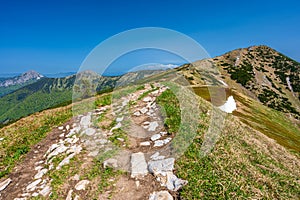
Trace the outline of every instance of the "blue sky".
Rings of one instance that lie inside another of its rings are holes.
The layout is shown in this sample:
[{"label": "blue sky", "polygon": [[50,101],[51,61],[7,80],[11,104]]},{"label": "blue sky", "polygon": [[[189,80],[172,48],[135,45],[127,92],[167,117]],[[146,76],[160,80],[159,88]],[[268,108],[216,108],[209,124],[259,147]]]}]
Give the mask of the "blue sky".
[{"label": "blue sky", "polygon": [[[1,1],[0,10],[0,73],[17,73],[33,69],[42,73],[51,73],[77,71],[82,62],[91,50],[102,41],[118,33],[129,29],[143,27],[162,27],[172,29],[190,36],[202,45],[212,57],[240,47],[247,47],[253,45],[265,44],[287,55],[300,62],[300,4],[296,1],[259,1],[255,0],[249,1],[236,1],[166,0],[162,1],[152,0],[130,0],[91,1],[87,0],[43,1],[34,1],[30,0],[22,1],[9,0],[11,1]],[[122,60],[125,65],[130,63],[131,58]],[[159,60],[165,59],[160,56]]]}]

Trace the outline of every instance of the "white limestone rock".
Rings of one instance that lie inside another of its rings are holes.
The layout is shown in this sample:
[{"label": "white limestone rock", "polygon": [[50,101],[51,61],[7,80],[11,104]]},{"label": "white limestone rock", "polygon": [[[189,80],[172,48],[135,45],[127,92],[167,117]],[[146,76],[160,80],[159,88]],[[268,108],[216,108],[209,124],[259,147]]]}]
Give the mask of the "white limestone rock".
[{"label": "white limestone rock", "polygon": [[91,182],[87,180],[83,180],[79,182],[75,185],[75,189],[78,190],[85,190],[87,185]]},{"label": "white limestone rock", "polygon": [[149,200],[173,200],[173,198],[169,192],[167,191],[158,191],[160,192],[155,192],[151,194],[150,195]]},{"label": "white limestone rock", "polygon": [[7,189],[6,188],[12,181],[13,180],[9,178],[4,181],[0,183],[0,191],[5,190],[3,189]]},{"label": "white limestone rock", "polygon": [[131,156],[131,177],[133,178],[142,176],[142,177],[148,174],[147,164],[145,158],[144,153],[140,152],[136,153],[133,153]]},{"label": "white limestone rock", "polygon": [[151,139],[153,141],[157,140],[161,138],[161,135],[160,134],[156,134],[152,136]]}]

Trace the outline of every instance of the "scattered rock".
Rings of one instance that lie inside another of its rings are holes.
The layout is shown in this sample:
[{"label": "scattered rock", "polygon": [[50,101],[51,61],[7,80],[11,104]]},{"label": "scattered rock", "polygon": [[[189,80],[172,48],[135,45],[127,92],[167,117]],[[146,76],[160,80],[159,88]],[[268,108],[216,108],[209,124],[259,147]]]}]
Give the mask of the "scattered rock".
[{"label": "scattered rock", "polygon": [[148,174],[147,164],[143,153],[141,152],[137,152],[139,153],[133,153],[131,156],[131,176],[132,178],[140,176],[144,176],[144,175]]},{"label": "scattered rock", "polygon": [[4,181],[0,183],[0,191],[4,190],[12,181],[13,180],[9,178]]},{"label": "scattered rock", "polygon": [[20,196],[25,197],[26,197],[30,196],[30,193],[24,193]]},{"label": "scattered rock", "polygon": [[162,140],[156,140],[154,144],[154,147],[160,147],[164,145],[164,141]]},{"label": "scattered rock", "polygon": [[167,158],[167,159],[151,161],[149,161],[148,166],[149,171],[154,174],[166,172],[171,171],[173,171],[174,167],[174,165],[175,159],[173,158]]},{"label": "scattered rock", "polygon": [[173,139],[169,137],[163,140],[164,144],[170,143],[169,142]]},{"label": "scattered rock", "polygon": [[[187,181],[177,178],[177,176],[172,173],[174,172],[167,172],[165,176],[164,176],[165,178],[160,177],[160,181],[162,186],[165,186],[169,189],[167,190],[175,191],[179,190],[181,188],[188,183],[187,182]],[[161,173],[159,176],[162,175]]]},{"label": "scattered rock", "polygon": [[37,185],[43,180],[39,179],[37,180],[36,180],[27,186],[26,189],[28,191],[34,191],[35,190]]},{"label": "scattered rock", "polygon": [[160,192],[155,192],[151,194],[150,195],[149,200],[173,200],[173,198],[169,192],[167,191],[158,191]]},{"label": "scattered rock", "polygon": [[91,152],[88,154],[88,156],[95,157],[98,155],[99,151],[97,150],[95,150]]},{"label": "scattered rock", "polygon": [[118,167],[118,163],[116,159],[110,158],[106,160],[103,162],[103,164],[104,168],[109,167],[117,168]]},{"label": "scattered rock", "polygon": [[48,196],[51,192],[51,190],[52,190],[50,186],[46,186],[46,187],[42,189],[42,190],[38,193],[44,197]]},{"label": "scattered rock", "polygon": [[150,122],[149,126],[148,131],[155,131],[158,126],[159,126],[158,122],[154,121],[155,122]]},{"label": "scattered rock", "polygon": [[149,96],[145,97],[143,100],[144,102],[148,102],[152,101],[152,98]]},{"label": "scattered rock", "polygon": [[116,129],[118,129],[122,127],[122,124],[120,122],[109,131],[111,132]]},{"label": "scattered rock", "polygon": [[32,195],[32,197],[37,197],[39,194],[40,193],[34,192]]},{"label": "scattered rock", "polygon": [[137,116],[141,116],[141,113],[138,111],[137,111],[133,113],[133,115],[139,117]]},{"label": "scattered rock", "polygon": [[144,108],[140,109],[140,111],[143,115],[144,114],[149,111],[148,110],[146,107],[142,107]]},{"label": "scattered rock", "polygon": [[163,136],[167,135],[167,132],[160,132],[161,136]]},{"label": "scattered rock", "polygon": [[104,139],[100,139],[99,142],[99,143],[103,145],[104,144],[108,143],[108,140]]},{"label": "scattered rock", "polygon": [[47,154],[48,154],[54,150],[58,147],[61,146],[55,143],[54,145],[53,143],[46,153]]},{"label": "scattered rock", "polygon": [[84,132],[86,135],[91,136],[95,134],[96,132],[96,130],[92,128],[87,128]]},{"label": "scattered rock", "polygon": [[80,125],[84,127],[87,127],[91,125],[91,116],[89,115],[85,116],[84,116],[81,118]]},{"label": "scattered rock", "polygon": [[120,122],[123,121],[124,117],[120,117],[116,119],[116,122]]},{"label": "scattered rock", "polygon": [[117,138],[117,140],[121,141],[119,142],[123,142],[126,141],[122,138]]},{"label": "scattered rock", "polygon": [[41,169],[34,177],[34,179],[39,179],[43,177],[48,171],[48,169]]},{"label": "scattered rock", "polygon": [[0,141],[3,141],[4,139],[5,138],[0,138]]},{"label": "scattered rock", "polygon": [[160,156],[159,152],[157,152],[151,156],[150,159],[155,160],[161,160],[165,159],[165,156]]},{"label": "scattered rock", "polygon": [[60,162],[56,168],[57,170],[61,169],[61,167],[65,165],[70,163],[70,159],[71,159],[77,154],[73,153],[69,155]]},{"label": "scattered rock", "polygon": [[63,130],[65,128],[62,126],[57,128],[59,129],[57,130]]},{"label": "scattered rock", "polygon": [[78,190],[85,190],[87,185],[91,182],[87,180],[83,180],[79,182],[75,185],[75,189]]},{"label": "scattered rock", "polygon": [[161,135],[160,134],[156,134],[152,136],[151,139],[153,141],[157,140],[161,138]]},{"label": "scattered rock", "polygon": [[144,141],[146,142],[142,142],[141,141],[140,146],[150,146],[152,144],[148,141]]},{"label": "scattered rock", "polygon": [[72,179],[72,180],[77,181],[81,180],[80,179],[80,176],[77,174],[73,176]]},{"label": "scattered rock", "polygon": [[73,190],[70,190],[67,195],[66,200],[72,200],[72,196]]},{"label": "scattered rock", "polygon": [[58,156],[57,155],[62,153],[66,151],[68,148],[69,147],[67,147],[63,144],[62,144],[58,147],[52,152],[47,156],[47,159],[49,159],[54,156]]}]

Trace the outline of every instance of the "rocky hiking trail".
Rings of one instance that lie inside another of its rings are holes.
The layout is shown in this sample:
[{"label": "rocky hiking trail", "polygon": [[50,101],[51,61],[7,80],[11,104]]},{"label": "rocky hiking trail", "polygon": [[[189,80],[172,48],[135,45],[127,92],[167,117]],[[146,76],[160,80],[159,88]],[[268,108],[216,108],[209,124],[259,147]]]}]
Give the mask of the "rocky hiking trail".
[{"label": "rocky hiking trail", "polygon": [[[37,145],[33,146],[22,162],[16,166],[7,179],[0,181],[0,199],[24,200],[29,199],[64,199],[68,200],[83,199],[132,199],[167,200],[178,199],[177,191],[188,183],[174,175],[175,158],[171,157],[168,147],[176,135],[168,133],[164,126],[164,118],[161,108],[156,102],[156,98],[169,88],[160,84],[145,84],[141,89],[114,98],[111,104],[99,107],[90,112],[74,117],[62,126],[56,127]],[[102,169],[109,168],[122,173],[114,173],[109,177],[103,190],[97,191],[100,180],[104,181],[105,177],[96,178],[91,175],[86,175],[90,168],[95,168],[94,160],[101,161]]]}]

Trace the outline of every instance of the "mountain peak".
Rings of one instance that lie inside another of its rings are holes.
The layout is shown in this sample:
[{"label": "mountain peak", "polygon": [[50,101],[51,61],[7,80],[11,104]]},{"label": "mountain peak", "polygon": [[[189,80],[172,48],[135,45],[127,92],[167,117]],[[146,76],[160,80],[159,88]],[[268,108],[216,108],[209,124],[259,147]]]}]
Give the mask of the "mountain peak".
[{"label": "mountain peak", "polygon": [[44,76],[37,72],[32,70],[30,70],[18,76],[4,80],[5,81],[0,82],[0,87],[7,87],[15,85],[22,85],[30,81],[33,82],[34,82],[44,77]]},{"label": "mountain peak", "polygon": [[31,79],[34,78],[40,78],[44,77],[44,76],[37,72],[33,70],[29,70],[31,71],[28,71],[20,75],[19,77],[27,77]]}]

